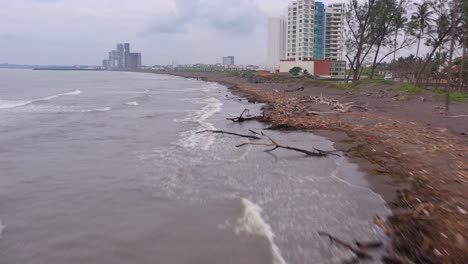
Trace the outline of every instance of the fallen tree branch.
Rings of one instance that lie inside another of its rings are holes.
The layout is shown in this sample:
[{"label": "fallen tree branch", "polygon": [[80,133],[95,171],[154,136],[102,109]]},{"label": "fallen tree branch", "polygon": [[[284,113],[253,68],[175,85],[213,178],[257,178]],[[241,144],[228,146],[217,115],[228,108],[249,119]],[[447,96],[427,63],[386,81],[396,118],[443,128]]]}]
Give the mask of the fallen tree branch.
[{"label": "fallen tree branch", "polygon": [[339,157],[340,155],[335,152],[339,152],[337,151],[325,151],[318,149],[315,148],[311,151],[294,147],[286,146],[287,145],[282,145],[278,143],[270,137],[266,136],[271,142],[272,143],[262,143],[248,142],[235,146],[238,147],[242,147],[248,145],[264,146],[273,147],[272,149],[266,150],[264,151],[267,152],[271,152],[279,148],[286,149],[306,154],[307,156],[324,157],[330,155],[334,155]]},{"label": "fallen tree branch", "polygon": [[230,135],[237,136],[245,138],[254,139],[258,140],[261,139],[261,138],[257,136],[249,135],[240,134],[232,132],[220,130],[203,130],[205,131],[200,131],[195,134],[207,133],[208,132],[218,134],[225,134]]},{"label": "fallen tree branch", "polygon": [[235,123],[238,122],[250,121],[259,119],[261,117],[259,116],[250,116],[244,117],[244,114],[249,113],[249,109],[244,109],[242,113],[241,113],[239,117],[231,118],[227,118],[227,120],[229,120]]},{"label": "fallen tree branch", "polygon": [[330,242],[337,244],[351,251],[355,254],[361,259],[371,259],[372,257],[367,253],[361,250],[355,248],[349,244],[335,237],[334,238],[331,234],[324,232],[320,231],[317,233],[321,236],[325,236],[329,238],[330,240]]}]

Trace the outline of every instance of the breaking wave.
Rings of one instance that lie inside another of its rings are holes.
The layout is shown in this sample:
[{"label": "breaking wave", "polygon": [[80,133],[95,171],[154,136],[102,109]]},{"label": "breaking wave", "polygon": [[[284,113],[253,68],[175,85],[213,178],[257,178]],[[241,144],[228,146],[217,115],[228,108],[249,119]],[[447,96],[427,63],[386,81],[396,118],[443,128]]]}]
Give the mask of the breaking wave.
[{"label": "breaking wave", "polygon": [[185,148],[191,148],[200,147],[205,150],[214,142],[214,136],[210,134],[198,134],[198,132],[205,130],[214,130],[216,129],[212,123],[205,121],[209,118],[221,110],[221,106],[224,104],[219,100],[213,97],[204,101],[207,103],[202,109],[195,112],[191,116],[188,120],[197,123],[198,125],[197,129],[180,133],[183,138],[179,141],[178,145]]},{"label": "breaking wave", "polygon": [[0,109],[6,109],[24,106],[38,102],[51,100],[62,96],[72,96],[81,94],[81,90],[73,90],[75,91],[64,93],[58,94],[32,100],[0,100]]},{"label": "breaking wave", "polygon": [[105,108],[100,108],[88,110],[82,110],[81,112],[85,113],[92,112],[106,112],[111,110],[111,108],[109,107],[103,107]]},{"label": "breaking wave", "polygon": [[138,106],[139,105],[138,102],[126,102],[125,105],[130,106]]},{"label": "breaking wave", "polygon": [[273,264],[286,264],[286,262],[282,256],[279,248],[274,242],[275,235],[272,230],[271,226],[265,222],[261,215],[262,210],[259,206],[244,198],[241,198],[242,210],[241,216],[237,219],[236,226],[234,230],[237,234],[243,234],[257,235],[263,237],[268,241],[270,248],[273,260]]}]

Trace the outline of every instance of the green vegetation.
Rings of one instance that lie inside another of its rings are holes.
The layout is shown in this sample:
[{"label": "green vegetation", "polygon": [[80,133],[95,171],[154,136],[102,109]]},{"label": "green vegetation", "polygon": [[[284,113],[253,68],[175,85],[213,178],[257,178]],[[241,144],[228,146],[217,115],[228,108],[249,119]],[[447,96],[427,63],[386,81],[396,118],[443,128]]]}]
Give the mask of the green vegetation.
[{"label": "green vegetation", "polygon": [[393,90],[398,91],[403,91],[415,93],[420,93],[424,91],[424,89],[417,87],[410,83],[404,83],[399,87]]},{"label": "green vegetation", "polygon": [[293,76],[297,76],[301,73],[302,69],[301,67],[293,67],[293,68],[289,70],[289,73]]},{"label": "green vegetation", "polygon": [[338,85],[338,88],[347,89],[356,88],[360,88],[371,87],[381,85],[391,85],[395,84],[395,82],[390,80],[386,80],[368,79],[363,79],[350,83],[343,83]]},{"label": "green vegetation", "polygon": [[[449,95],[450,101],[468,103],[468,92],[450,92]],[[441,90],[439,90],[435,93],[439,96],[446,96],[445,92]]]}]

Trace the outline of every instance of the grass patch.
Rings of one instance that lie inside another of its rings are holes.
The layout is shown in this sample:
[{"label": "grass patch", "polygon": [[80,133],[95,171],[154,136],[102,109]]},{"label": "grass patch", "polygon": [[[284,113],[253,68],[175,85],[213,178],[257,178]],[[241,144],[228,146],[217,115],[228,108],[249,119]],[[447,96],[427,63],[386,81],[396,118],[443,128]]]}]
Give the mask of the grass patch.
[{"label": "grass patch", "polygon": [[349,83],[342,83],[337,85],[338,88],[347,89],[353,89],[366,88],[381,85],[391,85],[395,84],[395,82],[390,80],[367,79],[362,79],[355,82]]},{"label": "grass patch", "polygon": [[[450,92],[449,95],[450,101],[468,103],[468,92]],[[439,90],[435,93],[439,96],[446,96],[445,92],[441,90]]]},{"label": "grass patch", "polygon": [[404,83],[399,87],[395,89],[393,89],[394,91],[407,92],[416,93],[420,93],[424,91],[424,89],[419,87],[417,87],[410,83]]}]

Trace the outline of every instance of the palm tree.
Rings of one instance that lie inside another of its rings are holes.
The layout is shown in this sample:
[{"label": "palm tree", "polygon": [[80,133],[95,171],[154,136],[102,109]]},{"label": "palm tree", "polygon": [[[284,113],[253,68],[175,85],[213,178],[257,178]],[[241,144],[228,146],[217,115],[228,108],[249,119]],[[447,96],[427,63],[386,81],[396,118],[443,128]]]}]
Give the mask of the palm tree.
[{"label": "palm tree", "polygon": [[407,17],[404,16],[405,12],[401,6],[399,7],[398,7],[395,13],[395,16],[393,21],[395,30],[394,43],[393,42],[394,48],[393,61],[397,60],[396,59],[397,47],[397,41],[400,30],[404,28],[406,25],[407,21]]},{"label": "palm tree", "polygon": [[417,24],[419,30],[419,34],[417,35],[418,41],[418,45],[417,49],[416,58],[418,58],[420,46],[421,39],[423,35],[425,29],[430,26],[431,17],[434,12],[430,10],[430,6],[428,1],[425,1],[421,4],[417,3],[413,3],[416,5],[416,11],[412,13],[412,18]]}]

